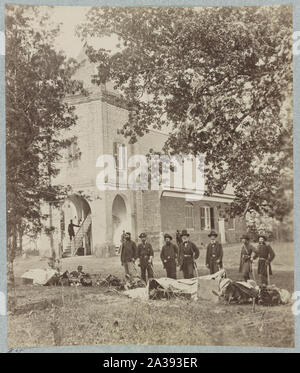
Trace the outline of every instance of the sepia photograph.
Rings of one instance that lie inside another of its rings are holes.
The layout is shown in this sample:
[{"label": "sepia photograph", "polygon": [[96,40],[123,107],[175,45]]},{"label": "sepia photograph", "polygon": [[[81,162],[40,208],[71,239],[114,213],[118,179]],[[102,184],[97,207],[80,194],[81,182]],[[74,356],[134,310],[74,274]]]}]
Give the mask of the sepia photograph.
[{"label": "sepia photograph", "polygon": [[75,346],[225,346],[295,348],[295,314],[293,310],[294,277],[293,112],[293,5],[263,5],[258,6],[54,6],[5,4],[6,239],[7,317],[7,344],[11,351],[34,347]]}]

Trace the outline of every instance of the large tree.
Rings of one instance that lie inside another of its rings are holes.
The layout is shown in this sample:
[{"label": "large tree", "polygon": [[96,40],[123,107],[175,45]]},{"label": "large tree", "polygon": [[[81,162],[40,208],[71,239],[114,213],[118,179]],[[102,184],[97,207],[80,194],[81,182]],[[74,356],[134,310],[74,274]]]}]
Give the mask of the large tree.
[{"label": "large tree", "polygon": [[123,133],[133,142],[153,128],[167,128],[169,135],[164,150],[171,154],[206,154],[206,181],[209,193],[223,191],[229,183],[235,189],[235,199],[231,206],[232,215],[245,214],[251,207],[281,219],[292,209],[292,117],[291,113],[292,81],[292,8],[288,6],[267,7],[217,7],[213,8],[153,7],[149,8],[127,7],[95,7],[90,10],[85,21],[77,30],[83,39],[117,34],[120,43],[112,50],[96,49],[91,46],[87,49],[90,60],[98,65],[98,74],[93,77],[93,82],[99,84],[112,80],[127,102],[130,118],[123,128]]},{"label": "large tree", "polygon": [[60,158],[60,150],[70,142],[61,137],[61,131],[70,129],[75,123],[76,119],[73,107],[68,105],[64,100],[67,95],[81,88],[81,84],[71,79],[76,65],[75,61],[67,60],[63,54],[56,51],[53,45],[54,39],[58,32],[58,28],[49,27],[49,19],[47,13],[40,13],[36,7],[29,7],[9,5],[6,8],[6,167],[8,263],[11,268],[16,252],[18,235],[28,228],[31,233],[41,230],[47,215],[42,213],[41,206],[45,201],[54,204],[58,202],[64,190],[59,186],[53,186],[50,179],[59,173],[55,164]]}]

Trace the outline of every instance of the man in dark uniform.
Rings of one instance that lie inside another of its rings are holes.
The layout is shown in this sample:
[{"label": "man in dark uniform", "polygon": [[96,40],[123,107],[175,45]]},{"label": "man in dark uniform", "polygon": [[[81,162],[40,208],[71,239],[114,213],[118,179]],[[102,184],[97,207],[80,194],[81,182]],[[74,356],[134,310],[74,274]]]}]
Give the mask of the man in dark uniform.
[{"label": "man in dark uniform", "polygon": [[176,245],[171,242],[172,238],[173,237],[166,233],[164,236],[165,241],[165,245],[162,248],[160,256],[164,267],[165,268],[167,273],[167,277],[171,278],[176,279],[176,267],[178,255],[178,249]]},{"label": "man in dark uniform", "polygon": [[179,230],[177,230],[176,233],[176,241],[178,248],[182,242],[182,239],[181,234]]},{"label": "man in dark uniform", "polygon": [[151,244],[147,242],[147,237],[145,233],[141,233],[139,237],[140,238],[142,242],[138,245],[137,250],[137,256],[139,259],[139,263],[141,270],[141,277],[145,283],[146,281],[147,283],[146,277],[146,273],[147,271],[148,279],[153,278],[153,260],[154,254],[153,249]]},{"label": "man in dark uniform", "polygon": [[198,248],[197,247],[193,242],[189,241],[189,234],[186,229],[181,232],[182,242],[179,247],[179,261],[180,269],[181,271],[182,269],[184,278],[187,279],[195,277],[194,274],[194,270],[195,264],[194,260],[198,258],[200,253]]},{"label": "man in dark uniform", "polygon": [[270,245],[266,244],[266,238],[265,236],[260,234],[258,238],[259,242],[257,249],[255,251],[253,258],[254,259],[258,258],[258,273],[260,280],[261,285],[268,285],[268,272],[269,270],[269,275],[272,275],[271,264],[270,264],[275,257],[275,254],[273,250]]},{"label": "man in dark uniform", "polygon": [[127,276],[132,277],[136,275],[135,261],[137,257],[137,248],[135,242],[131,240],[131,233],[126,231],[125,236],[125,240],[123,244],[121,246],[121,262],[124,267],[126,277]]},{"label": "man in dark uniform", "polygon": [[242,245],[239,272],[242,273],[244,281],[248,281],[250,278],[250,273],[252,273],[252,256],[254,253],[255,249],[250,243],[250,239],[248,235],[244,235],[241,237]]},{"label": "man in dark uniform", "polygon": [[70,238],[70,242],[75,236],[74,227],[81,227],[78,225],[74,224],[72,220],[70,220],[70,222],[68,226],[68,233]]},{"label": "man in dark uniform", "polygon": [[210,274],[213,274],[217,272],[223,267],[222,263],[223,255],[223,251],[222,246],[218,241],[217,243],[216,238],[218,235],[215,231],[211,231],[208,237],[210,237],[211,241],[208,245],[207,247],[206,260],[206,265],[210,270]]}]

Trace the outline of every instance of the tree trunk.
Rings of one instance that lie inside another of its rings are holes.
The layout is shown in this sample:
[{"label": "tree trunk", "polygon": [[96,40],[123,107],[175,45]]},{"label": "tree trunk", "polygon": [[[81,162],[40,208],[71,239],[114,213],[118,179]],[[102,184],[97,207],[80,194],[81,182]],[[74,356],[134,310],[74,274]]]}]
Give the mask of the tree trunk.
[{"label": "tree trunk", "polygon": [[52,206],[50,201],[49,206],[49,235],[50,241],[51,257],[54,258],[55,258],[54,242],[53,237],[53,221]]},{"label": "tree trunk", "polygon": [[18,254],[21,255],[22,255],[23,251],[23,238],[24,230],[22,226],[22,224],[19,225],[18,234],[18,239],[19,243],[18,248]]},{"label": "tree trunk", "polygon": [[8,243],[7,262],[7,281],[8,287],[10,286],[14,286],[14,278],[13,263],[16,255],[17,247],[17,233],[15,229],[14,228],[12,236],[8,238]]},{"label": "tree trunk", "polygon": [[12,236],[7,239],[8,243],[7,262],[7,281],[8,303],[8,309],[14,312],[15,309],[17,304],[16,297],[15,286],[14,267],[13,269],[14,260],[16,255],[17,247],[17,232],[15,228],[14,227],[12,234]]}]

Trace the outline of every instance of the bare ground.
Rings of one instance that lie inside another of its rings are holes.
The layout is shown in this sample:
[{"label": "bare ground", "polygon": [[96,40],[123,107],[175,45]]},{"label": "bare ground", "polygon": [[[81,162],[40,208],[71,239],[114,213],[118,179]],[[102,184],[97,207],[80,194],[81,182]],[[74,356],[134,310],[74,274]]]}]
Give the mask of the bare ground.
[{"label": "bare ground", "polygon": [[[272,307],[257,306],[254,314],[251,309],[251,305],[229,305],[201,300],[191,301],[176,299],[169,301],[144,301],[130,299],[121,294],[96,287],[89,288],[57,287],[47,287],[28,285],[17,285],[16,290],[18,312],[8,316],[8,347],[29,347],[63,345],[118,345],[122,344],[139,345],[205,345],[294,347],[294,319],[291,309],[291,305]],[[280,244],[273,244],[276,255],[273,267],[274,274],[271,279],[273,283],[292,292],[294,287],[293,276],[293,245],[288,243]],[[123,277],[123,269],[120,265],[119,257],[107,258],[77,257],[63,259],[63,269],[74,270],[79,264],[83,265],[85,271],[103,277],[110,273]],[[239,261],[239,245],[231,245],[224,248],[224,264],[231,279],[241,279],[237,269]],[[18,278],[29,268],[46,268],[48,262],[37,257],[27,259],[17,258],[15,265],[15,273]],[[156,276],[166,276],[159,260],[159,253],[156,253],[154,266]],[[202,252],[198,261],[199,275],[207,274],[204,264],[204,252]]]}]

